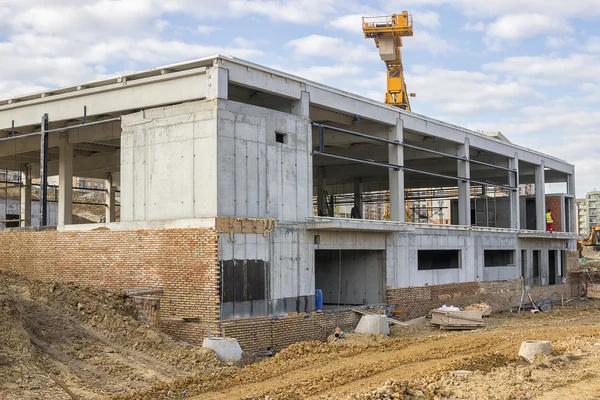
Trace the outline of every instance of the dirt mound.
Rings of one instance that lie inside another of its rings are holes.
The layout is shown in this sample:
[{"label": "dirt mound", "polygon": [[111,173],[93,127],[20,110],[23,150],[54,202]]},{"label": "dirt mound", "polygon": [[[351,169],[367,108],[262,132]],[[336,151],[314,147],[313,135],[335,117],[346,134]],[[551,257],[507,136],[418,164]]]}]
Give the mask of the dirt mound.
[{"label": "dirt mound", "polygon": [[7,352],[10,360],[9,366],[0,366],[0,391],[9,398],[61,398],[64,394],[49,377],[50,373],[57,376],[82,398],[96,398],[146,387],[156,382],[166,382],[176,378],[183,378],[213,372],[221,368],[221,364],[212,351],[187,345],[172,339],[135,319],[136,311],[132,301],[120,293],[68,284],[43,282],[28,280],[16,275],[0,272],[0,317],[3,322],[0,326],[0,353]]},{"label": "dirt mound", "polygon": [[402,382],[394,380],[390,380],[381,387],[364,394],[356,395],[353,394],[348,397],[349,400],[367,400],[390,399],[404,399],[409,400],[443,398],[448,397],[448,393],[437,388],[418,385],[418,384]]}]

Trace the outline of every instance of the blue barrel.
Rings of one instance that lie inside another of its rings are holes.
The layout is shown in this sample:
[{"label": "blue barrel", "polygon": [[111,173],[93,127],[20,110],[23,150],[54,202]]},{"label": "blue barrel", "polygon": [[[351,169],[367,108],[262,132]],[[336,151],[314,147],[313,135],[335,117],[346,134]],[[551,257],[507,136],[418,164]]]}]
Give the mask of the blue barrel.
[{"label": "blue barrel", "polygon": [[316,289],[315,294],[315,302],[316,310],[322,310],[323,306],[323,297],[322,290],[320,289]]}]

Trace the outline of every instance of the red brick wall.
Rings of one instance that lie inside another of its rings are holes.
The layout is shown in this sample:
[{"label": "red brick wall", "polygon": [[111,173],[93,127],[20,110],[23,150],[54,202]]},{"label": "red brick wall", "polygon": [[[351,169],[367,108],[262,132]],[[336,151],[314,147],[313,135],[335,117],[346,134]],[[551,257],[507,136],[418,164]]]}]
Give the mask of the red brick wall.
[{"label": "red brick wall", "polygon": [[[509,281],[489,282],[470,282],[428,286],[400,288],[396,289],[387,288],[387,303],[405,312],[402,316],[405,320],[425,315],[431,310],[444,304],[462,307],[475,303],[485,302],[491,305],[494,311],[504,311],[519,305],[522,288],[522,284],[520,280],[513,280]],[[547,298],[556,292],[554,301],[560,301],[561,294],[567,299],[572,296],[578,296],[580,289],[577,274],[569,274],[569,272],[575,272],[578,254],[576,251],[568,251],[566,269],[567,283],[558,285],[535,287],[530,288],[531,295],[535,299]]]},{"label": "red brick wall", "polygon": [[[551,209],[552,214],[553,218],[553,231],[559,232],[563,231],[562,227],[561,218],[561,196],[546,196],[546,209]],[[544,209],[544,214],[546,211]]]},{"label": "red brick wall", "polygon": [[254,353],[264,350],[268,347],[276,351],[280,350],[296,342],[310,340],[324,340],[330,335],[334,333],[335,328],[339,326],[344,331],[351,332],[359,322],[361,315],[352,311],[338,313],[314,312],[307,314],[300,314],[281,317],[277,319],[262,317],[222,321],[222,326],[227,336],[236,338],[245,352]]},{"label": "red brick wall", "polygon": [[189,340],[205,336],[209,325],[216,328],[219,317],[219,267],[217,259],[217,233],[212,229],[166,229],[159,230],[115,231],[105,230],[69,232],[52,230],[45,231],[7,232],[0,233],[0,269],[9,270],[36,279],[70,282],[113,289],[142,288],[162,288],[164,293],[160,297],[160,317],[186,317],[199,318],[201,324],[178,324],[160,323],[161,329],[174,336]]}]

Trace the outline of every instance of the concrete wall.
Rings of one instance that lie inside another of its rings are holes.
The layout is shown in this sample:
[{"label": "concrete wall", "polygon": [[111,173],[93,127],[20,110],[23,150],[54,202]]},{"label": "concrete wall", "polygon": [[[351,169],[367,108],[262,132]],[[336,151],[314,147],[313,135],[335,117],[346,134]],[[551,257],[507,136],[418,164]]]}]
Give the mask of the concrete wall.
[{"label": "concrete wall", "polygon": [[[266,307],[268,315],[280,315],[286,312],[306,310],[314,310],[315,283],[314,274],[314,252],[311,245],[313,237],[309,232],[294,225],[279,225],[271,232],[266,235],[260,234],[245,234],[237,233],[233,235],[223,233],[219,235],[219,261],[234,260],[263,260],[268,267],[266,287],[267,291]],[[250,316],[249,311],[246,316]]]},{"label": "concrete wall", "polygon": [[217,125],[216,114],[217,100],[187,103],[166,107],[157,108],[123,116],[121,142],[121,221],[167,220],[192,218],[213,217],[217,215]]},{"label": "concrete wall", "polygon": [[[310,126],[307,120],[290,114],[246,104],[223,100],[218,101],[218,215],[229,217],[272,218],[280,222],[304,222],[307,216],[312,216],[312,166]],[[276,143],[276,132],[285,135],[285,143]]]},{"label": "concrete wall", "polygon": [[316,252],[315,261],[315,279],[317,288],[323,290],[323,303],[328,304],[333,304],[352,305],[385,303],[385,269],[384,265],[385,259],[384,251],[364,250],[321,250]]}]

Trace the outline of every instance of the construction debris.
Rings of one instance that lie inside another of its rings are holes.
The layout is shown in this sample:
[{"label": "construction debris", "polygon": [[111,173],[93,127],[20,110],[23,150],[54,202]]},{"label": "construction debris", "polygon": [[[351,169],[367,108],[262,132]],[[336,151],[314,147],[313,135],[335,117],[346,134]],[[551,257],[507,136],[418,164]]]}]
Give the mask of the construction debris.
[{"label": "construction debris", "polygon": [[474,329],[485,326],[482,319],[482,315],[481,311],[454,311],[432,310],[431,313],[432,317],[431,324],[439,326],[440,329],[449,330],[463,330]]},{"label": "construction debris", "polygon": [[466,311],[480,311],[483,317],[487,317],[491,316],[492,312],[492,308],[489,304],[485,303],[480,303],[478,304],[473,304],[464,308],[463,310]]},{"label": "construction debris", "polygon": [[535,360],[538,355],[547,356],[551,354],[551,345],[549,341],[533,340],[529,340],[522,343],[520,347],[519,353],[519,357],[531,363]]}]

